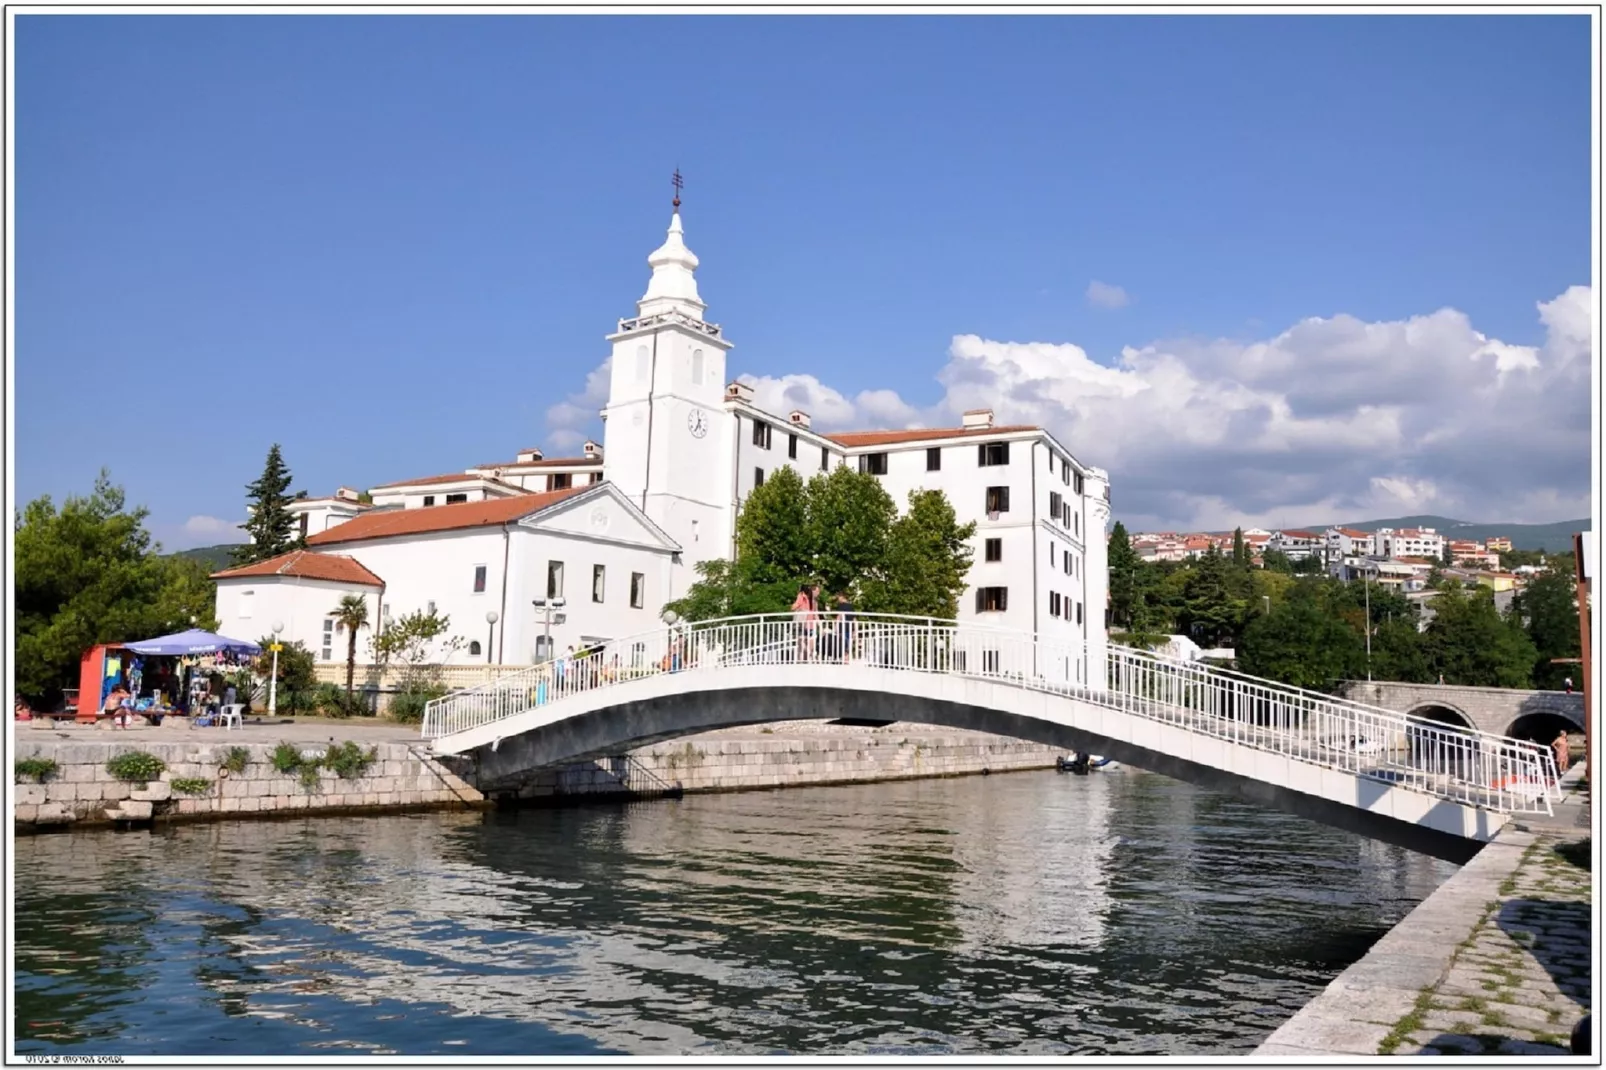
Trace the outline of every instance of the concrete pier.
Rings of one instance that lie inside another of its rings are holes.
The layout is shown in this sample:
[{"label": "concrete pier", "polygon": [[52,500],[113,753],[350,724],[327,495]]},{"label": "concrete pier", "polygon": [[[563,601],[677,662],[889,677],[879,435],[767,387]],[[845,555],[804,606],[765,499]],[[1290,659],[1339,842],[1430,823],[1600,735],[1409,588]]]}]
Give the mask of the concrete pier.
[{"label": "concrete pier", "polygon": [[1269,1037],[1254,1054],[1272,1057],[1415,1055],[1567,1055],[1571,1030],[1592,1008],[1591,861],[1587,804],[1580,793],[1578,768],[1562,781],[1568,796],[1553,820],[1516,822],[1509,827],[1304,1008]]}]

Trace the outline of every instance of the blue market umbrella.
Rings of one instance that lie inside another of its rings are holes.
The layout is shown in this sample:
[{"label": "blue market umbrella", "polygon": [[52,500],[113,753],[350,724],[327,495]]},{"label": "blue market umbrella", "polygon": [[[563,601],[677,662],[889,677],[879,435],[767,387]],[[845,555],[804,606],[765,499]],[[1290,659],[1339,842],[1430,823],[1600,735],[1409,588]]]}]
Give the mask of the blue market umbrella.
[{"label": "blue market umbrella", "polygon": [[225,637],[197,629],[191,629],[182,632],[138,642],[124,644],[125,648],[141,655],[193,655],[226,652],[252,655],[261,654],[261,647],[253,642]]}]

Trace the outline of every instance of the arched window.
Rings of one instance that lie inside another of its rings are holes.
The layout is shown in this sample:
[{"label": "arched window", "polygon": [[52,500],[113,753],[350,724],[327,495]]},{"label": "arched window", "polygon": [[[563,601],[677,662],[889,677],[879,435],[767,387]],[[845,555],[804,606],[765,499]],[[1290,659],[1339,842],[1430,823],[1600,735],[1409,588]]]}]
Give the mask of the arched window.
[{"label": "arched window", "polygon": [[643,381],[648,380],[650,368],[650,355],[647,347],[643,345],[636,350],[636,380]]},{"label": "arched window", "polygon": [[704,350],[698,349],[693,352],[691,366],[691,380],[694,385],[702,385],[704,378]]},{"label": "arched window", "polygon": [[470,656],[479,656],[482,652],[482,645],[477,641],[471,641],[469,645],[469,652]]}]

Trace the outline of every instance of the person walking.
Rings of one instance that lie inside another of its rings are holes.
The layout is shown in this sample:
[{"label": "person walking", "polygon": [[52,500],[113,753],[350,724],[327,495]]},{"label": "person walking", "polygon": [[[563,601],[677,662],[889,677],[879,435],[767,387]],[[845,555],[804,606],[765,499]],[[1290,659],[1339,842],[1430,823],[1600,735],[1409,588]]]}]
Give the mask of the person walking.
[{"label": "person walking", "polygon": [[797,661],[808,661],[808,653],[813,644],[813,637],[817,615],[813,588],[805,584],[800,586],[798,594],[792,605],[792,611],[798,626]]},{"label": "person walking", "polygon": [[1564,684],[1566,693],[1570,695],[1573,691],[1573,682],[1570,676],[1564,678]]},{"label": "person walking", "polygon": [[855,609],[846,592],[840,592],[836,595],[834,609],[838,615],[837,622],[838,628],[839,658],[845,664],[852,658],[853,619],[852,615]]}]

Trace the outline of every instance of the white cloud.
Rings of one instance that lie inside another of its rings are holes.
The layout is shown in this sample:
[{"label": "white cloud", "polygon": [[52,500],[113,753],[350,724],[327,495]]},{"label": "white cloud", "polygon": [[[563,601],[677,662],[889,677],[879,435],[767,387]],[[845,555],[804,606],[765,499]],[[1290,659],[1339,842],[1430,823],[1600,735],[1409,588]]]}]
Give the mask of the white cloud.
[{"label": "white cloud", "polygon": [[578,450],[598,421],[598,414],[607,401],[610,387],[611,356],[588,374],[584,391],[570,396],[549,408],[545,414],[548,427],[547,441],[540,445],[548,455],[555,456],[562,451]]},{"label": "white cloud", "polygon": [[1120,286],[1092,280],[1086,289],[1085,296],[1088,303],[1096,307],[1114,309],[1124,307],[1131,303],[1131,299],[1127,292]]},{"label": "white cloud", "polygon": [[239,526],[243,521],[228,520],[206,515],[193,515],[186,520],[182,529],[186,536],[202,538],[215,538],[232,542],[243,542],[247,540]]},{"label": "white cloud", "polygon": [[[1460,312],[1449,308],[1399,321],[1367,322],[1346,315],[1307,319],[1264,341],[1175,340],[1124,349],[1114,365],[1101,364],[1071,342],[1000,342],[969,334],[952,338],[947,362],[935,375],[945,394],[931,407],[914,406],[890,389],[867,390],[850,397],[810,375],[747,377],[761,406],[778,413],[801,407],[823,430],[957,425],[964,410],[990,406],[1002,422],[1044,425],[1081,460],[1110,470],[1116,514],[1136,526],[1225,528],[1237,523],[1268,526],[1426,512],[1488,522],[1541,522],[1589,515],[1592,288],[1576,286],[1536,308],[1546,336],[1537,347],[1486,337]],[[593,415],[607,392],[601,368],[583,395]]]}]

